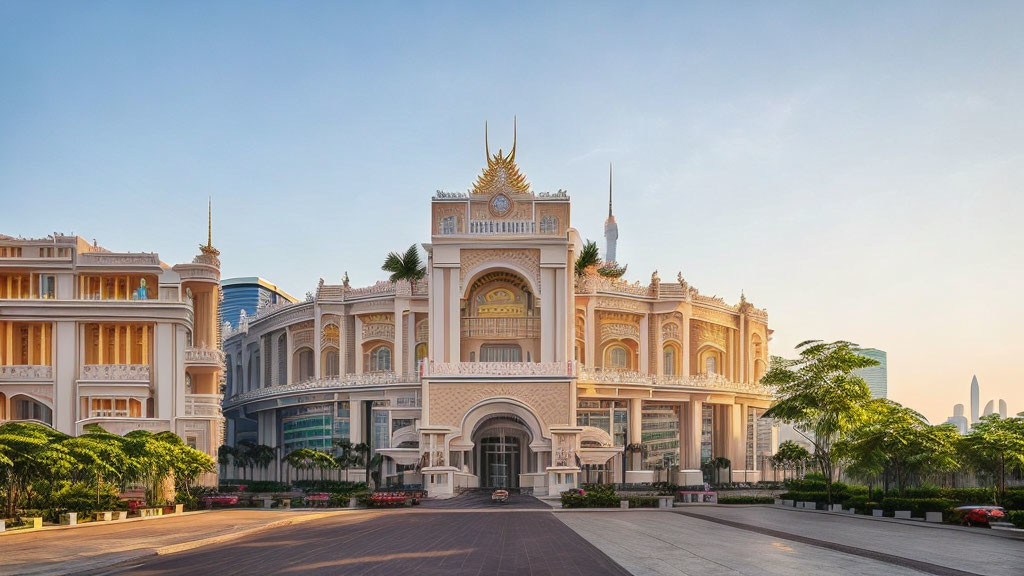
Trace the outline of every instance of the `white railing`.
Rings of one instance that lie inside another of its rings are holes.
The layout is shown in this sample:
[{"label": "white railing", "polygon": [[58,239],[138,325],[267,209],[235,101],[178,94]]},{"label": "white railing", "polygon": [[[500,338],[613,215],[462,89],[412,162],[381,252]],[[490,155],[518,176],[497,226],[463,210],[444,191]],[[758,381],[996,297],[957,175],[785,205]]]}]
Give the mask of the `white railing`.
[{"label": "white railing", "polygon": [[222,413],[221,410],[221,403],[223,396],[219,394],[185,394],[185,416],[214,417],[220,417]]},{"label": "white railing", "polygon": [[607,370],[584,366],[580,366],[578,380],[581,383],[608,384],[626,384],[718,390],[734,392],[744,392],[768,395],[770,391],[759,384],[752,384],[733,382],[721,374],[700,374],[689,377],[645,374],[633,371]]},{"label": "white railing", "polygon": [[146,381],[150,380],[150,366],[146,364],[89,364],[81,366],[81,380],[109,381]]},{"label": "white railing", "polygon": [[533,317],[511,318],[483,317],[466,317],[461,319],[461,333],[463,338],[483,337],[488,338],[536,338],[540,336],[540,318]]},{"label": "white railing", "polygon": [[497,376],[506,377],[529,376],[560,377],[571,377],[575,375],[575,362],[453,362],[449,363],[425,362],[422,367],[425,376]]},{"label": "white railing", "polygon": [[469,222],[469,235],[489,235],[493,234],[512,235],[536,235],[536,222],[531,220],[473,220]]},{"label": "white railing", "polygon": [[52,366],[36,365],[9,365],[5,366],[0,366],[0,380],[53,380],[53,370]]},{"label": "white railing", "polygon": [[398,384],[411,384],[419,382],[419,374],[396,374],[392,372],[374,372],[361,374],[349,374],[338,377],[311,379],[302,382],[278,386],[266,387],[238,394],[227,399],[227,404],[236,404],[272,396],[297,392],[316,391],[358,386],[376,386]]},{"label": "white railing", "polygon": [[222,365],[224,361],[224,354],[221,350],[198,347],[186,347],[185,354],[185,363],[194,363],[215,364]]}]

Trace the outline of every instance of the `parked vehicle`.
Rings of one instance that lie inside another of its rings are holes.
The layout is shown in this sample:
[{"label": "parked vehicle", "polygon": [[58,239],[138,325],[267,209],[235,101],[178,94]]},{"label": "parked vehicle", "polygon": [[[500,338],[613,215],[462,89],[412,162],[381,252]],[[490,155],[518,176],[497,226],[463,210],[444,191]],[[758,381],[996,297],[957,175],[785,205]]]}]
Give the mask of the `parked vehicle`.
[{"label": "parked vehicle", "polygon": [[509,498],[509,491],[502,489],[497,489],[492,492],[491,497],[492,502],[501,503],[506,503]]},{"label": "parked vehicle", "polygon": [[239,500],[237,495],[229,494],[210,494],[202,498],[202,502],[206,508],[211,508],[215,506],[232,506],[237,505]]},{"label": "parked vehicle", "polygon": [[995,522],[1001,522],[1005,520],[1006,516],[1005,511],[1002,507],[996,506],[962,506],[954,509],[954,520],[965,526],[989,526]]}]

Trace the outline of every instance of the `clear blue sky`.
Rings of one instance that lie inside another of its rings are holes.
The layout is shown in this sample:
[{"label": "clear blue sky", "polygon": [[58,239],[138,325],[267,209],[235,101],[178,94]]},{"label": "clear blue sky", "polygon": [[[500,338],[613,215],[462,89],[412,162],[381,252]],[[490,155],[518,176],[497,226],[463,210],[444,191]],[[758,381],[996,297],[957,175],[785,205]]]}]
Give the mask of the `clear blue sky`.
[{"label": "clear blue sky", "polygon": [[483,167],[483,122],[489,120],[493,148],[510,146],[513,115],[519,115],[519,164],[537,190],[567,189],[573,197],[573,223],[585,237],[599,239],[606,208],[607,164],[615,163],[619,252],[633,279],[674,278],[677,270],[702,291],[736,301],[741,290],[771,313],[774,354],[788,354],[800,339],[844,338],[889,351],[890,395],[942,422],[955,402],[967,402],[970,377],[977,372],[984,400],[1004,396],[1013,411],[1024,410],[1023,307],[1018,292],[1024,280],[1021,182],[1024,175],[1024,2],[821,3],[377,3],[372,6],[314,3],[0,2],[0,233],[40,237],[54,231],[78,233],[114,250],[156,250],[168,263],[189,260],[204,237],[206,198],[214,197],[214,242],[222,251],[224,276],[261,275],[300,296],[322,277],[337,283],[345,269],[360,286],[380,279],[384,252],[428,240],[428,201],[435,189],[465,190]]}]

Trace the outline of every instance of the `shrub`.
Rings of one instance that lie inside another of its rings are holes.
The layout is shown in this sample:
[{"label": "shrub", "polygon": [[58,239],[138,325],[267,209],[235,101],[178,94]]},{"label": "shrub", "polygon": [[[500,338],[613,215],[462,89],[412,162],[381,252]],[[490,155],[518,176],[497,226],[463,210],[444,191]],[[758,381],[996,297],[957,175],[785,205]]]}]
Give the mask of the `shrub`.
[{"label": "shrub", "polygon": [[823,491],[791,491],[783,493],[779,496],[781,499],[792,500],[800,502],[814,502],[819,505],[828,503],[827,493]]},{"label": "shrub", "polygon": [[658,508],[658,498],[655,496],[633,496],[628,498],[629,506],[631,508]]},{"label": "shrub", "polygon": [[1007,512],[1007,521],[1011,522],[1018,528],[1024,529],[1024,510],[1012,510]]},{"label": "shrub", "polygon": [[910,511],[913,517],[923,517],[926,512],[944,512],[944,517],[948,516],[955,504],[954,500],[942,498],[913,498],[887,497],[882,500],[882,509],[887,513],[891,514],[897,510]]},{"label": "shrub", "polygon": [[255,481],[247,483],[245,491],[253,493],[263,493],[286,492],[291,491],[291,486],[285,483],[273,481]]},{"label": "shrub", "polygon": [[96,487],[91,487],[85,484],[79,483],[66,486],[57,491],[54,498],[54,510],[46,510],[54,520],[59,519],[59,514],[65,512],[76,512],[81,515],[90,514],[97,511],[110,510],[115,508],[119,500],[116,488],[106,484],[100,485],[98,492]]},{"label": "shrub", "polygon": [[719,504],[770,504],[774,503],[774,499],[769,497],[751,496],[729,496],[727,497],[721,497],[717,500]]},{"label": "shrub", "polygon": [[1024,510],[1024,489],[1013,489],[1011,490],[1007,490],[999,499],[999,505],[1008,510]]},{"label": "shrub", "polygon": [[292,483],[295,487],[307,492],[347,493],[366,490],[368,486],[365,482],[336,481],[328,480],[303,480]]},{"label": "shrub", "polygon": [[[614,486],[610,485],[596,484],[584,484],[581,488],[585,491],[584,495],[568,492],[561,493],[561,499],[563,508],[611,508],[618,507],[620,500],[626,498],[618,496],[615,492]],[[654,498],[655,506],[657,506],[657,498]]]}]

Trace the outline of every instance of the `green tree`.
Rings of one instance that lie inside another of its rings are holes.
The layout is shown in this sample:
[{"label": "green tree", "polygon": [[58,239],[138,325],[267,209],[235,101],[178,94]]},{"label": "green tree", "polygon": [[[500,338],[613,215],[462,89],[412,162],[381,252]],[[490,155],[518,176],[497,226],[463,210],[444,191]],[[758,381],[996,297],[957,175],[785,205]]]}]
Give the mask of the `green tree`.
[{"label": "green tree", "polygon": [[354,445],[347,437],[333,441],[338,451],[334,458],[336,467],[345,472],[345,481],[347,482],[349,478],[348,473],[349,468],[354,465],[358,465],[359,461],[358,457],[354,452]]},{"label": "green tree", "polygon": [[602,262],[596,242],[587,240],[581,250],[575,261],[575,275],[582,276],[588,267],[596,267],[600,266]]},{"label": "green tree", "polygon": [[389,252],[381,269],[391,273],[389,279],[392,283],[401,280],[406,280],[415,285],[416,281],[422,279],[426,273],[426,269],[422,262],[415,243],[406,250],[404,254],[397,252]]},{"label": "green tree", "polygon": [[236,456],[237,452],[234,447],[225,444],[218,447],[218,462],[221,466],[221,477],[227,477],[227,470],[228,466]]},{"label": "green tree", "polygon": [[356,444],[353,448],[359,457],[358,463],[364,465],[365,471],[364,481],[369,485],[370,475],[371,459],[370,455],[372,451],[371,446],[364,442]]},{"label": "green tree", "polygon": [[982,417],[980,422],[974,424],[970,433],[961,439],[961,451],[975,468],[988,474],[995,479],[995,483],[1001,496],[1005,493],[1006,472],[1014,470],[1024,470],[1024,417],[1001,418],[998,414],[992,414]]},{"label": "green tree", "polygon": [[5,517],[14,517],[17,503],[23,495],[27,498],[27,505],[31,507],[33,482],[66,476],[76,464],[68,449],[59,442],[67,436],[48,427],[33,423],[15,422],[8,422],[0,426],[0,480],[6,487],[7,502],[5,508]]},{"label": "green tree", "polygon": [[776,452],[771,458],[772,465],[783,468],[783,477],[785,480],[785,469],[792,469],[795,477],[797,468],[802,468],[811,457],[810,452],[803,446],[791,440],[788,440],[780,444]]},{"label": "green tree", "polygon": [[272,462],[274,462],[276,454],[274,449],[270,446],[262,444],[255,444],[249,451],[249,457],[252,463],[264,471],[264,478],[267,469]]},{"label": "green tree", "polygon": [[957,433],[952,426],[931,426],[921,414],[896,402],[885,399],[876,399],[867,403],[864,421],[836,444],[836,454],[847,462],[847,472],[855,476],[870,478],[881,475],[886,492],[889,488],[889,480],[895,481],[897,491],[902,493],[913,478],[933,472],[945,472],[958,467],[956,448]]},{"label": "green tree", "polygon": [[800,343],[796,348],[800,352],[797,359],[772,358],[769,370],[761,380],[762,384],[773,389],[777,401],[763,416],[791,424],[814,446],[813,457],[825,479],[828,503],[832,504],[832,485],[836,462],[833,452],[833,445],[861,423],[865,416],[864,406],[870,399],[870,391],[862,378],[852,373],[855,370],[877,365],[877,361],[855,353],[856,345],[846,341],[826,342],[813,340]]}]

